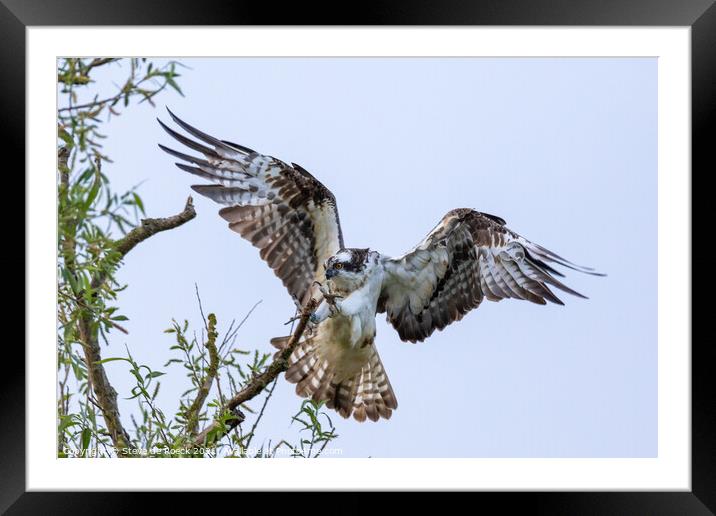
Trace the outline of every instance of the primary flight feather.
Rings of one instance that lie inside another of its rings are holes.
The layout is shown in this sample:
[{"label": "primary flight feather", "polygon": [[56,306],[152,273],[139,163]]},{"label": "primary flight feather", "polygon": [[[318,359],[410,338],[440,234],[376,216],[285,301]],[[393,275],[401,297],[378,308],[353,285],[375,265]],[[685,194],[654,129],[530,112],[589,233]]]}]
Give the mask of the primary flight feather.
[{"label": "primary flight feather", "polygon": [[[260,250],[260,255],[281,280],[297,305],[304,305],[312,296],[321,302],[311,318],[313,331],[303,338],[290,357],[285,379],[296,384],[297,394],[324,402],[344,417],[352,416],[357,420],[389,418],[398,403],[375,346],[375,314],[384,313],[403,341],[419,342],[456,321],[486,299],[496,301],[506,298],[524,299],[538,304],[563,303],[549,287],[583,298],[556,278],[564,276],[551,266],[555,264],[589,274],[600,275],[590,268],[579,266],[509,230],[502,218],[466,208],[451,210],[417,246],[402,256],[393,258],[369,249],[345,248],[335,197],[325,186],[301,166],[258,153],[242,145],[215,138],[187,124],[169,111],[170,118],[192,139],[159,122],[169,135],[203,157],[182,153],[160,144],[161,149],[182,161],[175,164],[183,170],[207,180],[211,184],[191,186],[193,190],[225,206],[219,212],[231,228]],[[271,340],[276,347],[286,346],[288,336]]]}]

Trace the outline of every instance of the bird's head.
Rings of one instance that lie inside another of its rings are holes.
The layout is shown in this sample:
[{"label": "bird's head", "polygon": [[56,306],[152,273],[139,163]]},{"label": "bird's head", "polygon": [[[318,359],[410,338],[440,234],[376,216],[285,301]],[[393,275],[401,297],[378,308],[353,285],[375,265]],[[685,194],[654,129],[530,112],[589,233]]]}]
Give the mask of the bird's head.
[{"label": "bird's head", "polygon": [[339,250],[336,254],[328,259],[325,263],[325,276],[328,281],[339,290],[347,291],[351,291],[363,284],[367,275],[373,256],[378,254],[367,249],[350,248]]}]

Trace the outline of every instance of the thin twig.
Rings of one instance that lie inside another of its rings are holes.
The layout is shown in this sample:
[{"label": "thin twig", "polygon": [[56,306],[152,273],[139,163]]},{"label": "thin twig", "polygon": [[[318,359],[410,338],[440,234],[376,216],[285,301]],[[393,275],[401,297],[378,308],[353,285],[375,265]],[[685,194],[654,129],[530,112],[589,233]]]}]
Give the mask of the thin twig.
[{"label": "thin twig", "polygon": [[73,110],[77,110],[87,108],[94,107],[105,104],[112,101],[118,100],[126,92],[122,91],[114,96],[103,100],[90,102],[83,104],[72,106],[70,106],[58,109],[58,112],[63,112]]},{"label": "thin twig", "polygon": [[93,68],[101,66],[109,63],[118,61],[121,58],[95,58],[88,64],[85,73],[89,72]]},{"label": "thin twig", "polygon": [[203,307],[197,283],[195,283],[195,292],[198,302],[200,313],[202,317],[204,324],[204,328],[208,330],[207,320],[204,314]]},{"label": "thin twig", "polygon": [[[235,336],[236,334],[242,327],[249,317],[258,306],[258,305],[262,303],[262,300],[258,300],[246,314],[235,328],[229,330],[223,342],[227,342]],[[233,320],[232,325],[233,327]]]},{"label": "thin twig", "polygon": [[256,429],[263,416],[266,407],[268,403],[271,398],[277,383],[278,379],[277,377],[271,385],[267,395],[264,400],[261,408],[258,415],[255,420],[248,434],[248,439],[245,445],[246,448],[249,448],[252,440],[255,435]]}]

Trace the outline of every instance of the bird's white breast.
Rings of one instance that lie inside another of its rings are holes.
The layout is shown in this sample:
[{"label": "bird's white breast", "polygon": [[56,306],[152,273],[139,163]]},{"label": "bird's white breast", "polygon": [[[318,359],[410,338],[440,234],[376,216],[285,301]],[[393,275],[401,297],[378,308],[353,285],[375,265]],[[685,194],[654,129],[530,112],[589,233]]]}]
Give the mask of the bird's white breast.
[{"label": "bird's white breast", "polygon": [[330,325],[334,333],[335,340],[343,347],[360,347],[373,340],[376,328],[375,317],[378,298],[381,290],[383,275],[383,268],[381,263],[371,263],[365,269],[365,279],[359,287],[349,292],[339,289],[337,293],[343,296],[335,301],[339,312],[331,317],[332,324]]}]

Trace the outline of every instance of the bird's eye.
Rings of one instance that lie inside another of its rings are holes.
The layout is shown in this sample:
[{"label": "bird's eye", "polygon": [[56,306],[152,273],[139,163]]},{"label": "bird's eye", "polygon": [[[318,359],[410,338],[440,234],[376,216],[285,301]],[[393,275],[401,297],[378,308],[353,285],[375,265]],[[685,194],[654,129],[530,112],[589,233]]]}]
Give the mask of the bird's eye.
[{"label": "bird's eye", "polygon": [[339,270],[343,268],[343,264],[341,263],[337,263],[334,265],[334,269]]}]

